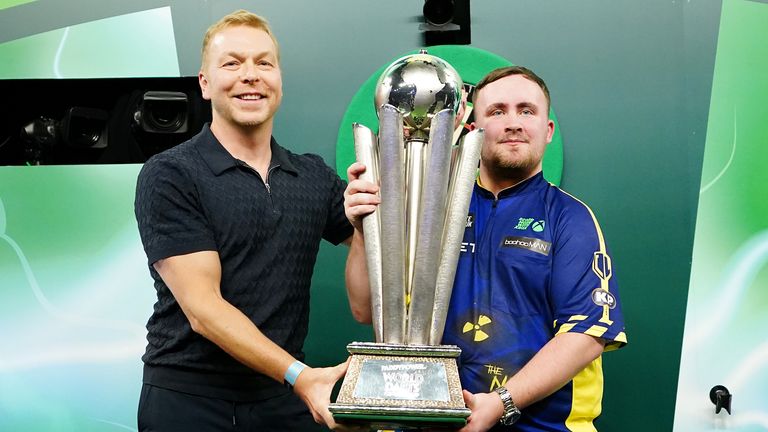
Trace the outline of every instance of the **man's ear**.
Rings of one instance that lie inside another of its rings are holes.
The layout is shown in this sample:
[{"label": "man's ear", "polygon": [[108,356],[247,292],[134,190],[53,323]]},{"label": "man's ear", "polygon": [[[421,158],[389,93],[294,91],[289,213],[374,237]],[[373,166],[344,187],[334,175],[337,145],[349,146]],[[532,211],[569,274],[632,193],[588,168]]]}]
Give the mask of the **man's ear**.
[{"label": "man's ear", "polygon": [[472,131],[476,129],[477,127],[474,121],[470,123],[465,126],[467,127],[469,131]]},{"label": "man's ear", "polygon": [[547,143],[548,144],[550,143],[554,135],[555,129],[555,124],[553,120],[549,119],[548,122]]},{"label": "man's ear", "polygon": [[208,82],[201,68],[198,74],[198,79],[199,85],[201,89],[201,93],[204,100],[210,100],[210,96],[208,96],[207,91],[209,83]]}]

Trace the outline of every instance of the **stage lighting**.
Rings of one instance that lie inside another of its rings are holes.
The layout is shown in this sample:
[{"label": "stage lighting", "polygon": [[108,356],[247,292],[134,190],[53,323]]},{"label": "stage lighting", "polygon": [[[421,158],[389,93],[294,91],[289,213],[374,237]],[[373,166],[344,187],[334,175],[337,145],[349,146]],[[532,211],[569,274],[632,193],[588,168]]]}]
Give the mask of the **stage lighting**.
[{"label": "stage lighting", "polygon": [[425,0],[422,11],[423,12],[424,22],[418,28],[424,32],[424,42],[425,46],[460,44],[471,44],[470,9],[470,0]]},{"label": "stage lighting", "polygon": [[189,126],[189,103],[187,95],[182,92],[160,91],[147,91],[143,95],[137,109],[134,114],[135,124],[144,132],[155,134],[170,134],[187,133]]},{"label": "stage lighting", "polygon": [[461,29],[458,25],[452,22],[454,17],[455,7],[454,0],[425,0],[423,8],[423,13],[426,24],[422,29],[432,31],[451,31]]}]

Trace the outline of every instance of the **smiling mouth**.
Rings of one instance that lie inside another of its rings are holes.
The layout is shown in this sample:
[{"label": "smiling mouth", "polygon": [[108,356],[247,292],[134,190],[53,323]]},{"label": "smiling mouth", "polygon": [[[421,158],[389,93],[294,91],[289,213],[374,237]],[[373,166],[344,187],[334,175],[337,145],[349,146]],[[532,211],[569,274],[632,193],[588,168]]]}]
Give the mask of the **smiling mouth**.
[{"label": "smiling mouth", "polygon": [[236,98],[247,101],[256,101],[260,100],[264,98],[264,96],[260,94],[243,94],[241,95],[237,95]]}]

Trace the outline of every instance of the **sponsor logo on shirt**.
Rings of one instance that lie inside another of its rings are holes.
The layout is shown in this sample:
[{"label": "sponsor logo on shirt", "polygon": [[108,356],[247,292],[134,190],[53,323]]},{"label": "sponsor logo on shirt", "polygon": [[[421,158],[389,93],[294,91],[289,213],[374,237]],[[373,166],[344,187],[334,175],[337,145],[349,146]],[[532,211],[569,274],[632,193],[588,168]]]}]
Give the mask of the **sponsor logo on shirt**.
[{"label": "sponsor logo on shirt", "polygon": [[531,230],[535,232],[543,232],[545,225],[545,220],[537,220],[536,222],[534,218],[528,218],[522,217],[518,219],[518,222],[514,228],[514,229],[519,230],[526,230],[530,227]]},{"label": "sponsor logo on shirt", "polygon": [[475,243],[469,242],[461,242],[460,252],[466,252],[475,253]]},{"label": "sponsor logo on shirt", "polygon": [[469,213],[467,217],[466,226],[465,228],[472,228],[474,221],[475,218],[473,213]]},{"label": "sponsor logo on shirt", "polygon": [[533,218],[519,218],[518,222],[514,229],[519,230],[526,230],[534,220]]},{"label": "sponsor logo on shirt", "polygon": [[605,281],[609,280],[612,276],[612,269],[611,258],[606,254],[599,251],[594,253],[593,260],[592,270],[600,279]]},{"label": "sponsor logo on shirt", "polygon": [[600,288],[595,288],[592,292],[591,296],[592,300],[596,305],[601,307],[606,306],[612,310],[616,305],[616,301],[614,296],[608,291],[604,289]]},{"label": "sponsor logo on shirt", "polygon": [[501,247],[512,247],[525,249],[547,256],[549,255],[551,247],[551,243],[540,239],[526,237],[512,236],[507,236],[503,241]]}]

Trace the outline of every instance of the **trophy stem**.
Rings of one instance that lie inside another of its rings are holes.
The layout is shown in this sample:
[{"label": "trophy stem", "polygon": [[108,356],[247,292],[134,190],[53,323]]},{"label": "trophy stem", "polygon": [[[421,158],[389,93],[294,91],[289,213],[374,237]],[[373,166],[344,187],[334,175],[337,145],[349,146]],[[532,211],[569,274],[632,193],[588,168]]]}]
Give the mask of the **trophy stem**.
[{"label": "trophy stem", "polygon": [[[424,183],[426,162],[428,157],[428,147],[424,139],[407,139],[405,146],[405,154],[406,214],[405,229],[407,266],[406,283],[406,291],[408,299],[412,299],[412,287],[414,276],[415,262],[418,237],[418,232],[420,228],[419,221],[422,211],[421,206],[422,188]],[[409,301],[405,306],[409,308]]]},{"label": "trophy stem", "polygon": [[413,281],[411,288],[411,300],[408,311],[407,331],[409,344],[428,344],[434,304],[437,273],[441,250],[441,244],[445,215],[446,198],[449,182],[454,116],[453,111],[446,109],[435,114],[430,131],[429,154],[426,164],[426,170],[429,174],[424,180],[424,185],[420,199],[421,203],[421,213],[419,218],[414,262]]},{"label": "trophy stem", "polygon": [[[365,242],[366,261],[371,295],[372,321],[375,339],[378,343],[383,341],[382,296],[382,276],[380,218],[378,210],[363,218],[363,230]],[[357,123],[353,123],[353,134],[355,146],[356,160],[366,165],[366,170],[359,178],[379,185],[379,154],[377,138],[370,129]]]},{"label": "trophy stem", "polygon": [[400,224],[390,222],[405,220],[404,194],[405,190],[403,135],[403,116],[393,105],[385,104],[379,110],[380,127],[379,134],[380,172],[387,174],[381,176],[381,202],[379,208],[381,221],[391,221],[381,225],[382,287],[382,307],[383,325],[382,334],[384,343],[403,343],[405,338],[406,302],[405,234]]}]

